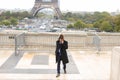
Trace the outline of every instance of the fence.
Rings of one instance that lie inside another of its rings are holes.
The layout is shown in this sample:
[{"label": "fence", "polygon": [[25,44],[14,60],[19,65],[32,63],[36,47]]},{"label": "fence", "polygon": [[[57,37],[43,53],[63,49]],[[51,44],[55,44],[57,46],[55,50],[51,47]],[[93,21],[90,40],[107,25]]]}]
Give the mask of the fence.
[{"label": "fence", "polygon": [[101,51],[100,43],[101,41],[100,35],[99,37],[96,33],[93,37],[93,43],[99,52],[100,51]]},{"label": "fence", "polygon": [[[57,34],[53,33],[46,33],[32,34],[28,33],[30,34],[26,34],[22,33],[24,34],[20,34],[15,37],[15,53],[16,55],[20,53],[22,51],[35,51],[33,52],[38,51],[36,52],[41,51],[55,51],[56,42],[59,36],[59,34],[55,33]],[[68,43],[69,49],[73,49],[75,48],[77,49],[81,47],[85,47],[85,41],[87,37],[85,36],[87,35],[73,34],[64,34],[65,40],[67,40],[69,44]]]},{"label": "fence", "polygon": [[100,38],[101,38],[100,45],[102,50],[111,50],[116,46],[120,46],[120,34],[118,33],[101,33],[103,34],[99,34]]},{"label": "fence", "polygon": [[20,52],[21,51],[20,48],[23,48],[25,45],[25,33],[22,33],[15,36],[15,55],[18,55]]},{"label": "fence", "polygon": [[[55,50],[56,40],[58,39],[59,33],[51,33],[45,32],[47,33],[29,33],[15,34],[5,33],[0,34],[0,48],[6,47],[4,48],[9,48],[9,47],[14,49],[15,47],[15,53],[16,55],[20,53],[20,51],[53,51]],[[65,38],[68,42],[69,49],[82,49],[99,50],[113,50],[111,49],[115,46],[120,46],[120,35],[119,33],[115,34],[117,33],[98,33],[97,35],[89,33],[82,33],[84,34],[77,32],[79,33],[72,33],[68,32],[70,33],[63,33]]]}]

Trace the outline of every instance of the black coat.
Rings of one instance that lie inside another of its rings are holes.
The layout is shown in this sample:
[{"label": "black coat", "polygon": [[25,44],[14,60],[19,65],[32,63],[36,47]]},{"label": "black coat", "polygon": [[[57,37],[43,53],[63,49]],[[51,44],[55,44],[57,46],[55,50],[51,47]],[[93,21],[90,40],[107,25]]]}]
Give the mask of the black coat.
[{"label": "black coat", "polygon": [[[69,62],[66,49],[68,49],[68,42],[64,40],[64,43],[62,44],[61,45],[59,41],[60,40],[56,41],[56,48],[55,52],[56,58],[56,64],[60,58],[63,62],[64,63],[68,63]],[[61,46],[61,56],[59,56],[59,50]]]}]

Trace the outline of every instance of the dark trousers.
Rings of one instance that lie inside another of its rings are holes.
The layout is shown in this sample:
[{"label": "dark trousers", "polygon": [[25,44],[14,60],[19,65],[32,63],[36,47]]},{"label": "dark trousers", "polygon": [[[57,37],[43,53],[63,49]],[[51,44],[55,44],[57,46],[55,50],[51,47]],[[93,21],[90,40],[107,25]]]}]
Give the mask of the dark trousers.
[{"label": "dark trousers", "polygon": [[60,66],[62,60],[63,65],[63,69],[66,70],[66,63],[63,63],[62,59],[59,59],[57,65],[57,73],[60,74]]}]

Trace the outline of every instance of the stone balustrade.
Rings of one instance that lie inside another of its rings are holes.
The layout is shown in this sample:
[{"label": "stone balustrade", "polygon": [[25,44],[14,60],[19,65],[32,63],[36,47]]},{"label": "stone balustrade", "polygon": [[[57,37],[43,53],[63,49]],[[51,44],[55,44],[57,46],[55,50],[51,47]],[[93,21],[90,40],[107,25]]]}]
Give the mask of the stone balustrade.
[{"label": "stone balustrade", "polygon": [[[34,46],[41,47],[45,46],[43,47],[46,48],[44,47],[48,48],[46,47],[51,48],[55,48],[55,44],[57,39],[58,39],[59,35],[59,33],[52,33],[46,32],[48,33],[25,33],[25,37],[24,35],[25,41],[25,45],[30,47]],[[67,40],[69,44],[69,49],[73,49],[86,48],[90,48],[90,49],[92,48],[97,50],[95,45],[93,43],[93,39],[95,35],[94,34],[86,33],[74,32],[76,33],[70,32],[66,33],[63,33],[65,37],[65,40]],[[110,47],[110,49],[108,50],[110,50],[115,46],[120,46],[120,35],[119,33],[115,34],[117,33],[98,33],[98,37],[99,35],[101,39],[100,42],[100,46],[101,50],[107,50],[106,48]],[[13,48],[15,44],[15,40],[14,38],[17,34],[4,33],[0,33],[0,47],[3,46],[1,47],[6,46],[13,46]]]}]

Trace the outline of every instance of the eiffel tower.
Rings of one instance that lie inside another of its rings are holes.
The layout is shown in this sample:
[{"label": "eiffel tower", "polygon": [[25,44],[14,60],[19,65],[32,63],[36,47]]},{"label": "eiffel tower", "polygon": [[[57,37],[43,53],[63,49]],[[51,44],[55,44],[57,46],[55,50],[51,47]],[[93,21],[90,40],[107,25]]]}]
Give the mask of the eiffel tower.
[{"label": "eiffel tower", "polygon": [[50,8],[54,10],[57,20],[58,18],[61,19],[62,18],[62,14],[59,7],[59,0],[35,0],[35,3],[33,8],[32,9],[32,13],[34,17],[40,10],[41,10],[45,8]]}]

